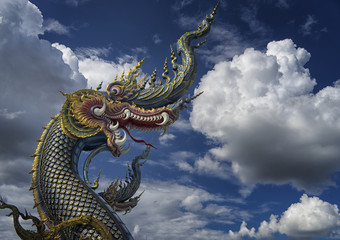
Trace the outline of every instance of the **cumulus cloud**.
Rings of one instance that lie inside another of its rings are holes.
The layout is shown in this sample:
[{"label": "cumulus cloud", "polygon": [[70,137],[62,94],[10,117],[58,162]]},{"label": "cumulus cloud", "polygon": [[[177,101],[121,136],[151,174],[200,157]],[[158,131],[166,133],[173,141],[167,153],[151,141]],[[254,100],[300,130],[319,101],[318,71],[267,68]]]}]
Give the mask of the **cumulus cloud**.
[{"label": "cumulus cloud", "polygon": [[[340,89],[338,85],[326,87],[314,95],[313,88],[316,84],[316,80],[311,77],[308,69],[304,66],[311,56],[305,49],[296,47],[292,40],[288,39],[281,41],[269,42],[266,53],[251,49],[246,49],[242,55],[236,56],[230,61],[221,62],[215,65],[214,69],[203,76],[195,93],[204,92],[201,96],[194,101],[190,121],[194,129],[201,132],[223,146],[211,149],[208,156],[213,162],[232,162],[232,172],[245,184],[260,183],[293,184],[296,188],[311,191],[317,191],[326,185],[332,184],[329,179],[330,175],[339,169],[340,113],[338,108],[340,101]],[[222,176],[222,172],[215,175]]]},{"label": "cumulus cloud", "polygon": [[224,200],[219,196],[208,192],[197,187],[186,186],[172,182],[150,181],[146,182],[144,181],[140,188],[145,190],[138,205],[131,213],[121,216],[122,220],[129,228],[133,230],[133,234],[135,239],[192,239],[227,239],[228,234],[222,231],[212,229],[207,225],[215,222],[225,224],[232,223],[242,215],[237,208],[228,207],[223,204]]},{"label": "cumulus cloud", "polygon": [[258,239],[272,238],[273,234],[278,233],[288,235],[286,236],[301,239],[309,239],[318,237],[327,238],[338,238],[340,231],[340,215],[338,206],[329,203],[322,200],[317,197],[309,197],[305,194],[303,194],[299,202],[293,204],[279,217],[272,214],[269,221],[263,221],[257,231],[255,228],[248,229],[246,222],[243,221],[238,232],[229,231],[229,235],[230,239],[238,240],[244,237],[250,237]]},{"label": "cumulus cloud", "polygon": [[[59,111],[64,98],[57,90],[72,91],[86,86],[86,79],[78,72],[63,61],[61,52],[55,48],[47,41],[39,39],[38,35],[43,33],[43,18],[39,9],[30,2],[23,0],[9,1],[5,0],[0,3],[0,14],[1,18],[0,31],[1,38],[0,43],[0,67],[1,77],[0,100],[0,124],[1,128],[0,145],[0,159],[2,166],[0,173],[0,179],[1,183],[28,184],[30,177],[27,173],[33,160],[29,157],[33,153],[36,146],[36,140],[42,132],[41,127],[49,122],[49,117],[54,115]],[[8,173],[15,173],[11,178]]]},{"label": "cumulus cloud", "polygon": [[159,141],[161,145],[166,145],[167,147],[170,143],[168,142],[170,142],[176,138],[176,136],[174,134],[168,133],[167,134],[159,138]]},{"label": "cumulus cloud", "polygon": [[61,44],[56,43],[52,45],[60,50],[63,54],[63,58],[65,62],[70,63],[70,67],[79,69],[80,73],[85,76],[87,80],[87,88],[95,88],[102,82],[103,89],[109,83],[113,81],[117,74],[119,78],[119,76],[124,72],[126,73],[138,63],[136,57],[128,55],[124,55],[118,58],[116,62],[106,60],[98,56],[107,54],[109,50],[107,49],[98,49],[92,48],[82,49],[78,49],[77,55],[69,48]]}]

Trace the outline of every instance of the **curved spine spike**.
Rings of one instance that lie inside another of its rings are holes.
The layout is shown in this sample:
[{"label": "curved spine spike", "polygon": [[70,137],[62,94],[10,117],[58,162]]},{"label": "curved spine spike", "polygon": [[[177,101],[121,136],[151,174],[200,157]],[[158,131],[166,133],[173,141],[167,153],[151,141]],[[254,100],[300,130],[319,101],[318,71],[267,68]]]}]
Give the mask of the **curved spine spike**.
[{"label": "curved spine spike", "polygon": [[71,101],[69,100],[71,100],[70,97],[71,99],[70,94],[62,92],[64,91],[59,90],[60,93],[67,98],[67,100]]},{"label": "curved spine spike", "polygon": [[167,57],[165,60],[163,71],[164,70],[163,74],[162,75],[163,79],[167,80],[166,81],[166,83],[169,83],[171,80],[169,76],[168,75],[169,73],[167,63]]},{"label": "curved spine spike", "polygon": [[220,0],[219,0],[213,10],[211,14],[211,18],[212,16],[213,18],[216,13],[216,11],[220,3]]},{"label": "curved spine spike", "polygon": [[173,73],[174,73],[174,79],[178,78],[177,77],[177,73],[178,65],[176,62],[177,62],[177,57],[175,55],[172,45],[170,45],[171,53],[171,57],[172,61],[171,61]]},{"label": "curved spine spike", "polygon": [[97,91],[101,89],[103,82],[102,80],[101,82],[95,90]]},{"label": "curved spine spike", "polygon": [[125,72],[123,71],[120,77],[120,81],[125,81],[124,76],[125,78]]},{"label": "curved spine spike", "polygon": [[147,75],[146,73],[141,79],[140,78],[139,84],[143,85],[145,82],[144,81]]},{"label": "curved spine spike", "polygon": [[100,153],[104,151],[111,151],[109,147],[106,145],[102,145],[92,151],[86,159],[84,163],[83,170],[83,176],[86,183],[93,189],[97,189],[99,184],[98,184],[100,175],[101,173],[101,169],[100,171],[97,178],[94,182],[94,185],[91,185],[91,184],[88,177],[88,173],[90,164],[95,156]]},{"label": "curved spine spike", "polygon": [[99,187],[99,181],[100,175],[102,171],[102,168],[99,172],[97,177],[94,181],[94,185],[92,186],[90,187],[95,190],[96,189]]},{"label": "curved spine spike", "polygon": [[[140,90],[144,90],[146,86],[146,85],[148,82],[149,81],[144,81],[145,82],[141,82]],[[144,80],[147,75],[147,74],[143,77],[143,81]]]},{"label": "curved spine spike", "polygon": [[140,61],[139,61],[137,65],[132,68],[134,69],[132,70],[137,71],[141,68],[141,64],[144,62],[145,58],[145,57]]},{"label": "curved spine spike", "polygon": [[151,77],[151,79],[154,83],[156,78],[157,73],[157,69],[155,67],[155,71],[154,69],[152,76]]},{"label": "curved spine spike", "polygon": [[203,41],[195,45],[192,45],[193,48],[198,48],[202,45],[208,41],[206,40]]},{"label": "curved spine spike", "polygon": [[176,58],[172,45],[170,45],[171,51],[171,56],[173,69],[176,70],[178,67],[177,63],[176,65],[177,60],[177,56]]},{"label": "curved spine spike", "polygon": [[156,78],[157,70],[156,67],[152,74],[150,80],[149,78],[149,83],[151,87],[154,87],[155,86],[154,82],[155,84]]}]

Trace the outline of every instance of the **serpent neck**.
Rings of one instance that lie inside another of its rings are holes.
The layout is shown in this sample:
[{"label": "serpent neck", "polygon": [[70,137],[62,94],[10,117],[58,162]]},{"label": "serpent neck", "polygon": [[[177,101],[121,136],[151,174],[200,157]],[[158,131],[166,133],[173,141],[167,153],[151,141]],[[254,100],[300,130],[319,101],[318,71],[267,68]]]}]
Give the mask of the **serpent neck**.
[{"label": "serpent neck", "polygon": [[[82,181],[73,166],[73,157],[75,149],[78,149],[79,139],[69,137],[63,132],[62,127],[61,118],[58,114],[46,127],[36,151],[33,167],[32,189],[34,190],[35,207],[36,205],[41,219],[46,220],[46,224],[49,226],[60,223],[61,221],[85,214],[93,217],[101,221],[105,224],[116,239],[132,239],[131,235],[120,219],[108,205],[90,188]],[[90,237],[90,239],[101,239],[99,234],[94,229],[83,227],[79,227],[64,231],[62,238],[67,239],[71,239],[75,238],[74,233],[75,231],[86,237]]]}]

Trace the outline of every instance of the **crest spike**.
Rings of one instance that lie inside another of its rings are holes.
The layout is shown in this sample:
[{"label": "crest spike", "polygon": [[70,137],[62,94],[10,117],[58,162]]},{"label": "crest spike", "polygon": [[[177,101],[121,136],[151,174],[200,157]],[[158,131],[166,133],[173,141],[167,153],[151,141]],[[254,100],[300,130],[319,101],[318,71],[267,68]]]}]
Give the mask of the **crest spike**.
[{"label": "crest spike", "polygon": [[146,73],[141,79],[140,78],[139,84],[143,84],[144,81],[147,75]]},{"label": "crest spike", "polygon": [[124,81],[125,80],[124,77],[125,72],[123,71],[120,77],[120,81]]},{"label": "crest spike", "polygon": [[177,56],[176,58],[172,45],[170,45],[171,52],[172,66],[174,72],[175,74],[176,69],[177,71],[178,66],[177,62],[176,64],[177,60]]},{"label": "crest spike", "polygon": [[150,80],[149,78],[149,82],[150,86],[154,87],[155,86],[154,82],[155,84],[156,78],[157,70],[156,67],[152,74]]},{"label": "crest spike", "polygon": [[216,13],[216,11],[220,3],[220,1],[218,1],[211,14],[211,15],[213,18]]},{"label": "crest spike", "polygon": [[66,93],[62,92],[64,91],[59,90],[60,93],[68,99],[66,100],[70,100],[70,94]]},{"label": "crest spike", "polygon": [[102,80],[101,82],[96,89],[96,91],[99,91],[101,89],[103,82]]},{"label": "crest spike", "polygon": [[[149,81],[144,81],[145,82],[141,82],[140,90],[141,90],[145,89],[146,85],[148,82]],[[143,81],[144,80],[147,75],[147,74],[143,77]]]},{"label": "crest spike", "polygon": [[163,79],[167,80],[166,81],[166,83],[169,83],[171,80],[169,76],[168,75],[169,73],[167,63],[167,57],[165,60],[163,71],[164,70],[163,74],[162,75]]},{"label": "crest spike", "polygon": [[141,68],[141,64],[144,62],[145,58],[145,56],[141,61],[140,60],[136,66],[134,66],[133,70],[136,71],[137,71]]}]

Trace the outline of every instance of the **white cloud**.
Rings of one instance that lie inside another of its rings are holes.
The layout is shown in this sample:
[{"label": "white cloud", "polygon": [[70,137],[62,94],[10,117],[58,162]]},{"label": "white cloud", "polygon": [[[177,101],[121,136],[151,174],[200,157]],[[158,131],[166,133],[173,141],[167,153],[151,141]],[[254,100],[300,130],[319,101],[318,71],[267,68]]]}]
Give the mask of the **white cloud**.
[{"label": "white cloud", "polygon": [[230,167],[230,165],[225,162],[215,159],[210,153],[206,153],[203,157],[200,157],[195,161],[194,166],[194,171],[202,175],[208,175],[217,177],[223,179],[230,179],[232,175],[232,170]]},{"label": "white cloud", "polygon": [[[0,181],[4,184],[10,183],[15,184],[25,184],[31,178],[27,173],[30,169],[32,162],[31,156],[36,146],[36,142],[42,131],[41,127],[47,124],[50,116],[56,115],[65,99],[57,90],[73,91],[79,88],[85,88],[86,80],[80,73],[76,74],[70,66],[63,61],[61,52],[53,47],[49,41],[39,39],[38,35],[43,33],[43,18],[39,9],[31,3],[25,0],[3,0],[0,5],[0,15],[2,19],[0,26],[0,70],[1,74],[0,105],[1,112],[0,123],[1,128],[0,145],[0,159],[2,167],[0,171]],[[10,178],[9,173],[16,173]]]},{"label": "white cloud", "polygon": [[106,56],[110,53],[111,49],[110,47],[108,48],[102,48],[86,47],[82,47],[80,48],[76,48],[75,53],[79,58],[90,58],[95,56],[97,57]]},{"label": "white cloud", "polygon": [[177,137],[173,134],[167,133],[167,134],[159,138],[159,140],[160,144],[165,145],[169,145],[169,142],[175,139]]},{"label": "white cloud", "polygon": [[45,19],[43,25],[44,25],[43,28],[44,32],[54,32],[58,34],[65,35],[69,35],[70,33],[70,27],[68,27],[62,24],[58,21],[54,19]]},{"label": "white cloud", "polygon": [[[60,44],[56,43],[52,45],[63,52],[63,58],[66,63],[70,65],[72,69],[78,69],[79,67],[79,72],[85,76],[87,80],[87,88],[96,88],[103,81],[102,90],[106,87],[108,83],[112,82],[116,76],[120,77],[123,72],[126,73],[135,66],[141,59],[137,60],[135,56],[128,55],[126,54],[119,57],[114,61],[106,60],[102,58],[108,55],[112,48],[77,48],[75,53],[69,48]],[[136,52],[145,51],[141,49],[135,50]],[[142,72],[139,76],[143,76]]]},{"label": "white cloud", "polygon": [[317,22],[313,16],[312,15],[308,15],[306,21],[302,26],[301,24],[301,30],[304,36],[305,35],[310,35],[312,32],[312,30],[313,24],[314,26]]},{"label": "white cloud", "polygon": [[225,200],[218,196],[196,187],[186,186],[171,182],[165,182],[155,181],[157,182],[144,181],[139,189],[146,189],[137,206],[131,213],[121,216],[123,222],[127,225],[129,229],[133,229],[133,234],[135,239],[157,239],[161,240],[170,239],[227,239],[228,235],[222,231],[220,231],[209,228],[208,224],[215,222],[221,223],[232,222],[236,219],[239,219],[239,211],[220,204]]},{"label": "white cloud", "polygon": [[192,127],[189,121],[190,120],[184,119],[184,118],[180,116],[178,120],[177,119],[173,125],[171,125],[171,129],[174,129],[178,131],[183,132],[191,131],[192,129]]},{"label": "white cloud", "polygon": [[[268,44],[266,53],[247,48],[242,55],[234,57],[232,61],[219,63],[203,77],[195,93],[205,91],[202,95],[194,101],[190,121],[194,129],[201,132],[218,143],[222,144],[222,147],[212,149],[205,158],[217,163],[226,162],[232,162],[233,173],[245,184],[254,183],[275,183],[279,184],[292,183],[296,188],[311,191],[317,191],[326,185],[330,185],[329,175],[340,168],[339,159],[340,151],[338,147],[340,140],[340,112],[338,108],[340,101],[340,87],[327,87],[315,94],[311,93],[316,83],[315,79],[311,78],[309,70],[303,66],[308,62],[310,55],[305,49],[296,47],[292,41],[287,39],[282,41],[273,41]],[[226,174],[217,168],[215,175],[220,177]]]},{"label": "white cloud", "polygon": [[220,161],[215,159],[212,153],[215,149],[212,149],[202,157],[192,152],[184,151],[175,152],[171,154],[170,158],[173,162],[180,170],[201,175],[205,175],[218,177],[222,179],[229,179],[233,176],[232,171],[230,164],[224,161]]},{"label": "white cloud", "polygon": [[271,215],[269,222],[263,221],[256,232],[255,228],[248,229],[246,222],[243,221],[238,232],[229,231],[229,238],[237,240],[243,237],[250,237],[258,239],[272,238],[273,234],[278,233],[288,235],[286,236],[301,239],[309,239],[319,237],[332,239],[339,238],[340,228],[340,213],[337,205],[333,205],[327,202],[323,201],[317,197],[309,197],[305,194],[303,194],[299,203],[294,203],[284,212],[280,218],[275,215]]},{"label": "white cloud", "polygon": [[[1,28],[2,34],[5,31],[14,32],[18,32],[25,35],[30,36],[35,36],[43,33],[42,28],[42,24],[43,22],[41,13],[39,9],[35,5],[28,1],[23,0],[19,1],[3,0],[0,6],[0,14],[2,21]],[[2,38],[2,43],[4,40]],[[20,14],[16,13],[20,12]]]},{"label": "white cloud", "polygon": [[26,112],[21,110],[20,111],[10,112],[9,112],[7,108],[3,108],[5,109],[0,109],[0,117],[10,120],[14,119],[18,117],[24,113]]},{"label": "white cloud", "polygon": [[110,49],[102,48],[81,48],[76,50],[77,56],[73,51],[73,50],[59,43],[55,43],[52,45],[63,53],[63,58],[64,62],[70,66],[73,71],[74,78],[78,78],[79,74],[87,79],[87,84],[86,88],[96,88],[103,81],[102,90],[104,90],[108,83],[112,82],[116,76],[120,77],[123,72],[127,73],[131,69],[138,63],[136,57],[128,55],[124,55],[118,58],[117,62],[106,60],[98,56],[104,55],[103,56],[107,55]]},{"label": "white cloud", "polygon": [[79,63],[80,72],[82,72],[84,76],[88,79],[88,88],[96,88],[102,81],[104,89],[107,85],[107,84],[113,81],[116,75],[120,76],[123,72],[127,72],[137,64],[137,59],[131,56],[125,56],[119,59],[117,63],[110,61],[105,60],[100,58],[96,56],[93,56],[89,58],[80,58]]}]

